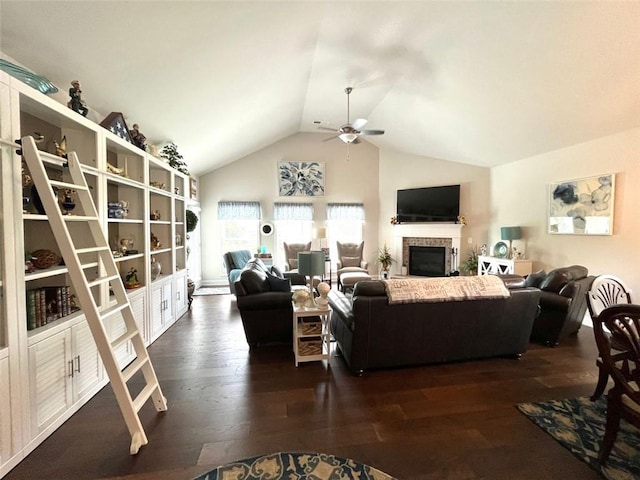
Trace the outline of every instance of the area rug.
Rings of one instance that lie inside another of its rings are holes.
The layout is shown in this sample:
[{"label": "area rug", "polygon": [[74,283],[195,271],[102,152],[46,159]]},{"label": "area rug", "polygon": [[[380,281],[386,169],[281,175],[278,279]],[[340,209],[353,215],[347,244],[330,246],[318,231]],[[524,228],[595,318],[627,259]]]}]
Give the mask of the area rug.
[{"label": "area rug", "polygon": [[595,403],[585,397],[545,402],[521,403],[516,406],[519,410],[567,449],[594,469],[602,473],[604,477],[610,480],[623,480],[640,479],[640,430],[622,419],[619,431],[611,453],[604,467],[599,464],[598,457],[606,420],[606,397],[602,396]]},{"label": "area rug", "polygon": [[396,480],[390,476],[374,468],[352,460],[321,453],[303,453],[282,452],[246,459],[227,464],[219,467],[198,477],[193,480],[369,480]]},{"label": "area rug", "polygon": [[229,287],[202,287],[194,291],[193,296],[219,295],[226,294],[230,294],[230,290]]}]

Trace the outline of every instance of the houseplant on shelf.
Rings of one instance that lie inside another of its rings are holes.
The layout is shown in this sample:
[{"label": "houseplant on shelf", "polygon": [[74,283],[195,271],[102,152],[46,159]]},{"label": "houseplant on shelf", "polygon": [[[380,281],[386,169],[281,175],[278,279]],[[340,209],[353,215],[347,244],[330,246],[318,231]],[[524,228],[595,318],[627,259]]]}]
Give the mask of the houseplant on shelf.
[{"label": "houseplant on shelf", "polygon": [[179,153],[177,149],[177,145],[172,142],[164,146],[160,152],[161,157],[167,160],[169,166],[175,169],[184,174],[189,175],[187,165],[183,160],[183,156]]},{"label": "houseplant on shelf", "polygon": [[383,248],[378,251],[377,261],[381,266],[381,276],[383,279],[387,279],[389,270],[394,262],[395,261],[392,257],[390,252],[385,242]]},{"label": "houseplant on shelf", "polygon": [[464,272],[468,274],[466,275],[472,276],[476,275],[478,270],[478,256],[479,254],[477,246],[473,246],[469,252],[466,260],[460,264],[460,269]]}]

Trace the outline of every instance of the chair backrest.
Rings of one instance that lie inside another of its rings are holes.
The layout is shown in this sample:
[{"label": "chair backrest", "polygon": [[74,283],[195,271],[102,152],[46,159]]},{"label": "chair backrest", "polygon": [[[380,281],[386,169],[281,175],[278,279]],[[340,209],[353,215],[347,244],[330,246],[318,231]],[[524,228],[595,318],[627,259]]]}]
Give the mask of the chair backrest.
[{"label": "chair backrest", "polygon": [[594,279],[590,289],[587,293],[587,303],[590,315],[592,319],[598,317],[603,310],[610,306],[620,304],[628,304],[632,303],[629,289],[624,284],[620,279],[612,275],[600,275]]},{"label": "chair backrest", "polygon": [[290,269],[298,269],[298,253],[302,252],[306,252],[311,250],[311,242],[305,243],[289,243],[283,242],[285,257],[285,261],[289,268]]},{"label": "chair backrest", "polygon": [[363,252],[364,242],[358,243],[342,243],[338,241],[336,242],[338,257],[343,266],[359,266],[359,265],[363,258]]},{"label": "chair backrest", "polygon": [[[640,305],[628,304],[621,304],[608,307],[601,311],[600,315],[594,319],[594,333],[600,357],[604,366],[610,374],[615,383],[616,394],[625,394],[633,401],[640,406],[640,392],[638,388],[640,381]],[[612,349],[612,344],[616,345]]]}]

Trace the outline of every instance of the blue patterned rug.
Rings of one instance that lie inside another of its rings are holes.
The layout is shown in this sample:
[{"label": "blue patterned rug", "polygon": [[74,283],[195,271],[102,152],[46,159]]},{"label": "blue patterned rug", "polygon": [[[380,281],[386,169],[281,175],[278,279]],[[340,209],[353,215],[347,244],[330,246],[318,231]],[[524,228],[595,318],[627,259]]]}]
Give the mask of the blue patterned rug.
[{"label": "blue patterned rug", "polygon": [[640,430],[622,419],[619,431],[611,453],[604,467],[599,464],[598,457],[606,420],[606,397],[602,397],[593,403],[586,397],[545,402],[522,403],[516,406],[519,410],[571,452],[609,480],[623,480],[640,479]]},{"label": "blue patterned rug", "polygon": [[374,468],[352,460],[321,453],[302,453],[282,452],[242,460],[227,464],[219,467],[198,477],[194,480],[332,480],[396,480],[390,476]]}]

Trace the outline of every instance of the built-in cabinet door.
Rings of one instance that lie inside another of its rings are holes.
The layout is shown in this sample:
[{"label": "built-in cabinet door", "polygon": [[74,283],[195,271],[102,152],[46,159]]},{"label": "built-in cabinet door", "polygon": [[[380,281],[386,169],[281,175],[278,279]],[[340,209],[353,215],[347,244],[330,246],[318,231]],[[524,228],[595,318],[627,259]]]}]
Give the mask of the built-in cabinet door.
[{"label": "built-in cabinet door", "polygon": [[164,325],[164,319],[163,314],[164,310],[163,293],[163,284],[158,282],[152,285],[151,298],[150,320],[151,328],[151,338],[154,339],[162,332]]},{"label": "built-in cabinet door", "polygon": [[31,421],[33,433],[39,433],[58,418],[71,406],[73,396],[71,379],[72,367],[71,332],[69,328],[28,347],[29,359],[31,403]]},{"label": "built-in cabinet door", "polygon": [[73,384],[74,401],[81,398],[86,394],[92,390],[95,385],[102,380],[103,372],[102,362],[90,329],[86,321],[80,323],[71,327],[73,352],[72,364],[73,372],[72,378]]},{"label": "built-in cabinet door", "polygon": [[163,323],[165,328],[169,326],[173,323],[175,318],[174,311],[174,302],[173,287],[173,283],[170,279],[164,283],[162,288],[163,290]]},{"label": "built-in cabinet door", "polygon": [[176,314],[176,318],[180,318],[188,309],[187,286],[187,279],[186,274],[180,274],[175,276],[176,280],[176,293],[175,297],[176,301],[176,306],[175,310]]},{"label": "built-in cabinet door", "polygon": [[11,456],[12,452],[11,432],[12,430],[11,407],[10,396],[11,388],[9,372],[9,360],[6,356],[0,359],[0,385],[3,385],[0,389],[0,465],[5,464]]},{"label": "built-in cabinet door", "polygon": [[131,309],[139,331],[145,345],[149,343],[150,338],[146,315],[147,313],[146,296],[143,292],[139,293],[136,292],[135,296],[130,296]]}]

